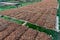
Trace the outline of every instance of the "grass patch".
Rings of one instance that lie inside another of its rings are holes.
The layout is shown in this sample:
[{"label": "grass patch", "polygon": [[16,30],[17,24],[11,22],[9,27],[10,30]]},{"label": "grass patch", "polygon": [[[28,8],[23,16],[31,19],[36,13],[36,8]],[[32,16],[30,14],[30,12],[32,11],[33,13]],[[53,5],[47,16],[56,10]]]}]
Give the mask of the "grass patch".
[{"label": "grass patch", "polygon": [[[38,1],[30,2],[19,2],[20,5],[18,6],[20,7],[32,4],[35,3],[42,1],[40,0],[36,0]],[[14,8],[18,8],[15,6],[0,6],[0,11],[6,10]],[[22,5],[23,6],[21,6],[21,5]]]},{"label": "grass patch", "polygon": [[9,9],[16,8],[16,6],[0,6],[0,11]]}]

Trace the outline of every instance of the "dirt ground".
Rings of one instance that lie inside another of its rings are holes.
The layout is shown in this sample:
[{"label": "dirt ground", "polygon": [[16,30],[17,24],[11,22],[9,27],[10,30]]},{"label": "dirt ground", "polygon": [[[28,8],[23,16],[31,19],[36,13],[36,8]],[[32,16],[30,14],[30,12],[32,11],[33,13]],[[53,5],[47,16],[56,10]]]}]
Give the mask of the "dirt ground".
[{"label": "dirt ground", "polygon": [[[40,2],[30,5],[19,8],[8,10],[7,10],[0,12],[0,15],[5,15],[19,19],[25,20],[30,22],[41,26],[49,29],[55,29],[55,25],[56,21],[55,19],[56,19],[57,5],[57,0],[56,1],[54,0],[42,0],[44,1]],[[48,35],[43,32],[40,32],[26,27],[21,25],[19,25],[15,23],[7,21],[3,19],[0,19],[0,40],[52,40],[52,38]]]}]

